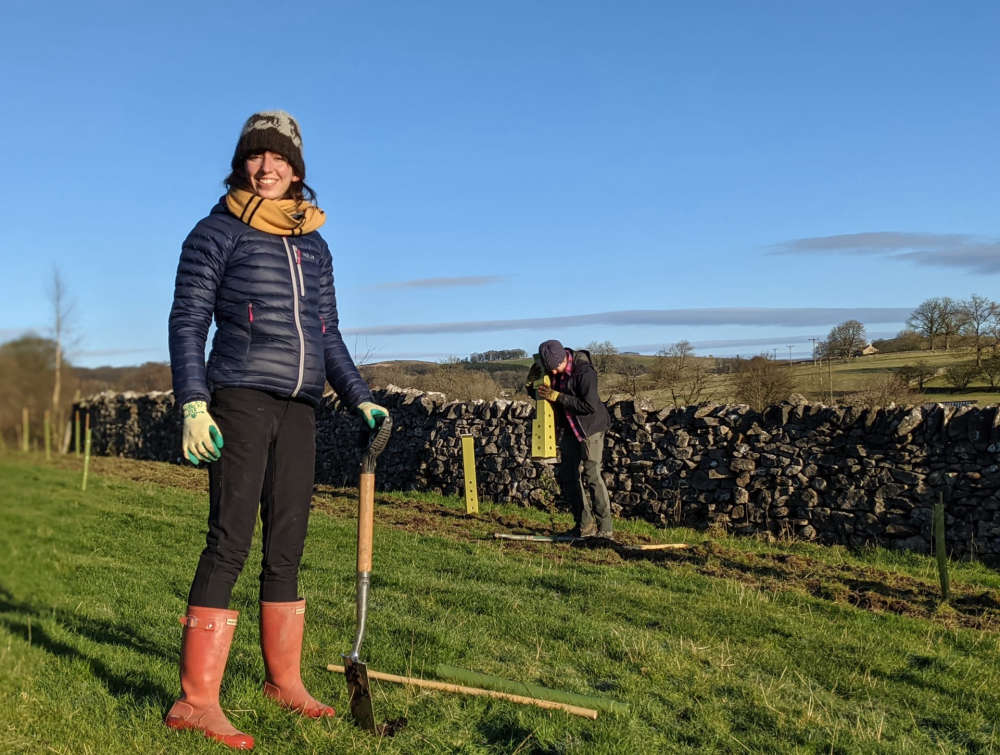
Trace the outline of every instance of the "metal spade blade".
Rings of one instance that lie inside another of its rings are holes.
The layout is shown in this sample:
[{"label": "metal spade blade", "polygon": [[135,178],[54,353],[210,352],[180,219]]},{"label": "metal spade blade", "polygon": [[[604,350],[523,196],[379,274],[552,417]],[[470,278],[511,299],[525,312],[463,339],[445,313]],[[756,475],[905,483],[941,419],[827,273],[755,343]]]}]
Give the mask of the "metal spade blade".
[{"label": "metal spade blade", "polygon": [[361,728],[377,733],[377,724],[376,726],[366,663],[344,656],[345,675],[348,685],[351,714]]}]

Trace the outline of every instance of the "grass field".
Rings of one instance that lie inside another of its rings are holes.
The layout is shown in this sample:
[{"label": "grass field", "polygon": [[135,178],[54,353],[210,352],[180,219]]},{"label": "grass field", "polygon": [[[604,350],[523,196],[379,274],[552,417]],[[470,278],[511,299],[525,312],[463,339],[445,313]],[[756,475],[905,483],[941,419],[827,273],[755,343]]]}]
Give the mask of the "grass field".
[{"label": "grass field", "polygon": [[[800,361],[789,364],[778,359],[778,365],[786,365],[791,373],[794,390],[812,400],[830,404],[831,391],[835,404],[849,400],[850,395],[864,389],[869,382],[885,377],[903,367],[924,363],[933,369],[942,371],[952,365],[975,362],[975,351],[967,348],[954,348],[948,351],[916,351],[871,355],[844,361],[833,360],[830,364],[823,362]],[[958,390],[948,384],[944,374],[933,377],[926,381],[923,393],[918,393],[913,397],[917,403],[928,403],[971,400],[982,406],[1000,403],[1000,389],[991,388],[984,376],[978,376],[965,390]],[[710,374],[708,378],[702,401],[716,403],[736,403],[733,376],[724,374]],[[640,381],[640,397],[657,408],[670,404],[669,392],[647,381]],[[611,393],[613,398],[622,398],[624,381],[619,375],[609,374],[601,377],[602,397]],[[626,358],[651,368],[655,360],[653,356],[632,356]],[[715,360],[702,358],[710,370]]]},{"label": "grass field", "polygon": [[[642,553],[599,545],[501,543],[489,537],[495,530],[542,533],[570,525],[568,516],[483,503],[480,515],[467,518],[459,501],[424,495],[378,494],[372,603],[364,655],[371,669],[430,678],[438,662],[627,703],[628,715],[603,714],[595,721],[509,703],[374,683],[376,716],[409,720],[395,738],[377,739],[354,728],[348,715],[325,721],[300,720],[260,695],[263,668],[257,644],[256,580],[260,557],[253,555],[237,585],[232,607],[242,611],[221,699],[235,724],[254,735],[260,753],[338,753],[991,752],[1000,750],[999,576],[976,563],[952,563],[953,601],[938,604],[935,565],[921,555],[709,536],[686,529],[658,530],[642,523],[620,522],[619,539],[626,543],[687,542],[689,549]],[[116,459],[95,459],[87,492],[80,492],[80,461],[66,456],[47,465],[38,455],[0,454],[0,726],[0,751],[15,753],[176,753],[225,751],[196,734],[172,732],[160,722],[176,694],[180,615],[202,541],[206,506],[204,470]],[[303,676],[314,695],[346,710],[345,680],[327,671],[354,639],[355,500],[350,490],[317,491],[301,576],[301,592],[309,602]]]}]

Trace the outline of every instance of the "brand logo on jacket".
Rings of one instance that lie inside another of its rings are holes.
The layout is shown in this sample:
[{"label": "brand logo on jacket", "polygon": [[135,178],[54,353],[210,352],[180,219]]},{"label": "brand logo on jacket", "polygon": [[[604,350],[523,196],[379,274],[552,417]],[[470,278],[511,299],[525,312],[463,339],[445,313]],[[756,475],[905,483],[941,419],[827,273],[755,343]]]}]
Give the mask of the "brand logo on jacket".
[{"label": "brand logo on jacket", "polygon": [[314,254],[308,252],[302,251],[295,245],[293,245],[293,249],[297,256],[308,260],[312,262],[315,262],[317,258]]}]

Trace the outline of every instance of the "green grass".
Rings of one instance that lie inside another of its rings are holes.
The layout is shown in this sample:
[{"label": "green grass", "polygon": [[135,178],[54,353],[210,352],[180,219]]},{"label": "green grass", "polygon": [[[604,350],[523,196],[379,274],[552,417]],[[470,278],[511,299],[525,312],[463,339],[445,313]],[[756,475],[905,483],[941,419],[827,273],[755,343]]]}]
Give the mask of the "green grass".
[{"label": "green grass", "polygon": [[[931,605],[936,573],[932,559],[918,555],[722,537],[622,522],[621,540],[689,541],[693,549],[653,558],[628,558],[606,548],[504,544],[483,537],[506,526],[538,531],[570,524],[566,516],[483,503],[479,517],[464,518],[459,500],[407,494],[378,495],[371,613],[363,655],[373,670],[431,678],[437,662],[629,703],[630,714],[590,720],[504,702],[374,683],[378,718],[407,717],[408,725],[392,739],[378,740],[356,729],[347,715],[324,721],[300,720],[261,697],[262,663],[257,645],[256,594],[259,556],[253,555],[237,585],[232,606],[242,612],[221,697],[235,724],[257,737],[257,752],[501,753],[822,752],[990,752],[1000,749],[1000,672],[995,613],[997,574],[979,564],[952,563],[955,607]],[[179,616],[202,543],[206,508],[203,471],[97,458],[86,494],[79,490],[79,460],[71,457],[47,466],[38,455],[0,455],[0,739],[2,752],[108,753],[225,751],[196,734],[169,731],[160,721],[178,691]],[[355,523],[348,491],[326,491],[317,497],[301,573],[301,592],[309,601],[303,676],[314,695],[346,711],[345,680],[325,670],[353,641]],[[841,588],[900,601],[915,610],[866,610],[838,598]],[[988,629],[968,628],[978,616]]]},{"label": "green grass", "polygon": [[[795,391],[804,395],[809,399],[825,403],[829,401],[831,377],[834,402],[842,402],[851,394],[863,390],[870,381],[881,379],[905,366],[913,366],[922,361],[934,369],[945,369],[953,365],[975,362],[975,350],[968,348],[953,348],[947,351],[917,351],[870,355],[849,360],[828,363],[794,362],[790,367]],[[915,400],[919,403],[971,400],[982,406],[1000,403],[1000,389],[990,388],[985,376],[979,376],[963,391],[951,386],[943,374],[926,380],[924,393],[916,393]],[[731,375],[709,374],[701,401],[719,403],[736,403],[734,382]],[[640,381],[640,396],[655,407],[670,405],[670,392],[647,381]],[[619,399],[623,397],[624,381],[619,375],[601,376],[601,393]],[[647,356],[634,356],[626,358],[651,368],[656,358]],[[703,358],[711,370],[715,360]],[[778,364],[785,364],[779,357]]]}]

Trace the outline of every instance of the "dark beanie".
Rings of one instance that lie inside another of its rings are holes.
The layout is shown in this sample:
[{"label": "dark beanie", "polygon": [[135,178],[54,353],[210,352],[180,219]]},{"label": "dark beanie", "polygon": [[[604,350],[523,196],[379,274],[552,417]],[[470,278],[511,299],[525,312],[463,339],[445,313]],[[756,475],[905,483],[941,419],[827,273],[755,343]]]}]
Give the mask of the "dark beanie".
[{"label": "dark beanie", "polygon": [[556,370],[566,357],[565,350],[562,344],[558,340],[552,339],[541,343],[539,347],[539,352],[544,368],[548,371]]},{"label": "dark beanie", "polygon": [[250,116],[244,125],[232,161],[233,171],[241,170],[242,164],[250,154],[266,151],[276,152],[286,158],[299,179],[305,180],[305,166],[302,154],[302,140],[298,122],[288,113],[282,110],[257,112]]}]

